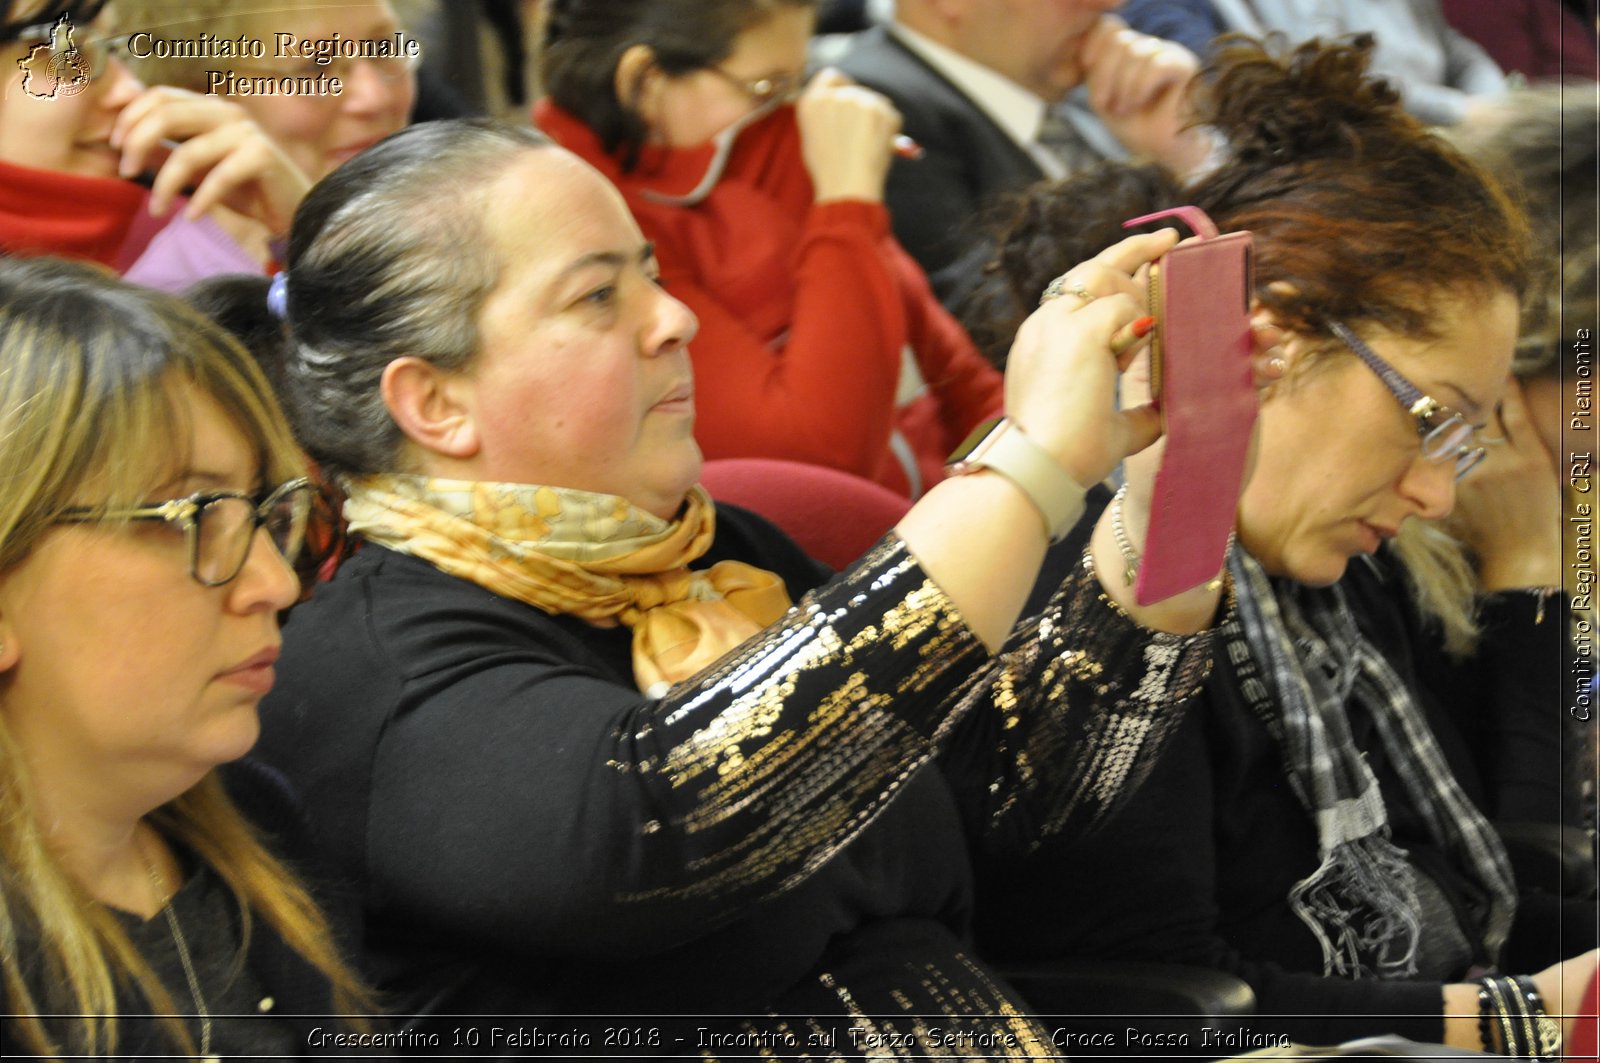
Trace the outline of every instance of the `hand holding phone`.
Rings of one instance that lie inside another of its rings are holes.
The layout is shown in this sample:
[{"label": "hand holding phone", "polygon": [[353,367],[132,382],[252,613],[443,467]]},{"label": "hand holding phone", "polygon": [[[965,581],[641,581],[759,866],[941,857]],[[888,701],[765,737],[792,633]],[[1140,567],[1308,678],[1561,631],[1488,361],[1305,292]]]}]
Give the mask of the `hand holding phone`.
[{"label": "hand holding phone", "polygon": [[1185,221],[1197,236],[1170,249],[1150,270],[1150,313],[1156,320],[1150,353],[1151,393],[1163,419],[1165,443],[1150,505],[1149,520],[1135,580],[1135,601],[1145,606],[1212,580],[1224,564],[1244,478],[1251,435],[1258,407],[1251,356],[1253,345],[1250,317],[1252,239],[1248,231],[1221,235],[1207,216],[1195,207],[1181,207],[1125,221],[1126,227],[1173,215]]}]

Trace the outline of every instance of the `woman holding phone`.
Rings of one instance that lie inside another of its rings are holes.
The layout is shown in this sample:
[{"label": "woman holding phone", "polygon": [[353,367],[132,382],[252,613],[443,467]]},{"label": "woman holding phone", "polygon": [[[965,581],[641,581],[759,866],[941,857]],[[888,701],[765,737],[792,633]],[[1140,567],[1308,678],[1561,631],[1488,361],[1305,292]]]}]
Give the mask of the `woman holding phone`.
[{"label": "woman holding phone", "polygon": [[[1223,231],[1251,231],[1255,250],[1253,311],[1282,331],[1282,374],[1262,393],[1256,464],[1236,510],[1237,545],[1229,565],[1240,611],[1220,631],[1218,657],[1205,691],[1149,783],[1131,799],[1116,833],[1050,840],[1023,860],[987,860],[980,871],[979,940],[987,956],[1015,961],[1063,957],[1174,962],[1221,969],[1248,981],[1258,998],[1250,1029],[1316,1045],[1383,1033],[1527,1057],[1571,1013],[1596,964],[1593,901],[1546,926],[1520,893],[1483,797],[1495,778],[1556,772],[1559,759],[1527,760],[1526,743],[1501,740],[1482,773],[1459,743],[1462,718],[1505,719],[1515,708],[1495,682],[1477,685],[1466,705],[1419,678],[1430,647],[1388,544],[1404,525],[1443,519],[1506,429],[1527,430],[1506,392],[1530,256],[1526,221],[1486,172],[1405,113],[1393,88],[1367,75],[1370,39],[1278,49],[1239,39],[1218,52],[1206,118],[1229,139],[1230,159],[1181,185],[1152,168],[1114,169],[1031,190],[1000,250],[1001,277],[1018,305],[1060,265],[1125,219],[1185,203],[1203,208]],[[1563,612],[1538,585],[1511,602],[1529,640],[1496,660],[1497,680],[1554,683]],[[1149,497],[1130,490],[1106,509],[1133,536],[1144,531]],[[1544,735],[1559,740],[1557,705],[1546,698]]]},{"label": "woman holding phone", "polygon": [[[1125,597],[1111,539],[1076,521],[1082,490],[1155,435],[1152,413],[1116,408],[1117,337],[1140,316],[1135,273],[1176,241],[1169,233],[1128,238],[1073,268],[1072,282],[1095,297],[1051,299],[1020,332],[997,443],[1033,474],[995,452],[940,482],[867,554],[834,578],[755,514],[714,504],[698,482],[696,317],[662,284],[651,245],[602,173],[534,131],[480,122],[429,122],[404,130],[322,179],[295,217],[283,303],[293,340],[285,368],[296,423],[309,454],[347,490],[346,518],[364,546],[290,618],[278,686],[265,704],[262,755],[301,787],[325,847],[364,888],[367,962],[382,988],[448,1036],[453,1014],[706,1014],[719,1035],[804,1040],[809,1021],[841,1028],[839,1051],[860,1055],[841,1030],[856,1018],[912,1058],[934,1048],[916,1016],[976,1017],[994,1058],[1053,1054],[1047,1030],[1019,1010],[1014,991],[964,947],[970,845],[1007,848],[1104,825],[1147,770],[1195,683],[1222,594],[1212,587],[1143,608]],[[1073,561],[1037,611],[1021,614],[1052,536]],[[1092,753],[1063,759],[1069,734],[1099,735]]]}]

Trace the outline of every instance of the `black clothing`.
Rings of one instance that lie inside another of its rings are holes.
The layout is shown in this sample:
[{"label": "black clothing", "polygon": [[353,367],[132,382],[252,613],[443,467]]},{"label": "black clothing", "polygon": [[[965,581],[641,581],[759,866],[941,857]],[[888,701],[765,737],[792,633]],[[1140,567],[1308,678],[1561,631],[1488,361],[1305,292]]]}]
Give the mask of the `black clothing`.
[{"label": "black clothing", "polygon": [[[212,1053],[281,1059],[310,1053],[321,1034],[346,1029],[337,1021],[329,979],[292,949],[261,918],[252,918],[249,947],[241,970],[233,970],[240,942],[239,912],[231,891],[209,866],[192,861],[193,868],[171,902],[190,953],[206,1007],[213,1017]],[[318,862],[307,840],[304,818],[280,774],[249,758],[218,769],[236,806],[264,835],[271,850],[301,875],[334,927],[348,932],[358,913],[341,903],[341,895],[327,888],[316,889]],[[145,922],[128,913],[114,912],[167,987],[176,1008],[189,1015],[197,1009],[164,912]],[[124,988],[118,995],[118,1057],[169,1056],[175,1049],[144,998]],[[0,1054],[13,1058],[28,1054],[12,1022],[0,1023]],[[37,928],[21,927],[18,955],[38,955]],[[28,972],[35,998],[40,1000],[43,971]],[[187,1022],[197,1048],[201,1043],[201,1023],[194,1017]],[[218,1015],[262,1016],[270,1022],[245,1018],[217,1019]],[[12,1012],[0,989],[5,1015]]]},{"label": "black clothing", "polygon": [[[1004,654],[991,658],[892,535],[858,564],[806,596],[786,617],[659,701],[646,700],[633,683],[629,632],[553,615],[444,573],[422,560],[368,544],[288,622],[278,684],[264,705],[263,752],[305,787],[323,842],[365,890],[370,970],[414,1012],[729,1016],[720,1033],[773,1038],[824,1015],[846,1019],[827,1050],[852,1052],[842,1029],[912,1030],[911,1015],[942,1016],[1029,1043],[997,1046],[1009,1058],[1051,1048],[1008,988],[971,957],[963,942],[970,904],[969,842],[997,851],[1027,845],[1044,833],[1085,830],[1102,823],[1154,756],[1209,656],[1208,635],[1180,638],[1143,631],[1101,598],[1093,573],[1078,565],[1043,620],[1017,628]],[[713,547],[694,567],[736,557],[779,573],[795,595],[819,584],[825,573],[765,522],[724,505]],[[930,1048],[884,1045],[896,1056]]]},{"label": "black clothing", "polygon": [[[1316,827],[1289,783],[1280,749],[1243,695],[1235,669],[1220,654],[1206,689],[1175,735],[1157,770],[1119,815],[1116,831],[1085,839],[1054,838],[1025,863],[989,860],[980,870],[976,932],[982,954],[995,960],[1053,957],[1142,959],[1213,967],[1242,976],[1257,992],[1259,1016],[1250,1021],[1251,1030],[1284,1032],[1301,1043],[1327,1044],[1391,1031],[1426,1043],[1442,1040],[1440,981],[1353,981],[1323,976],[1322,947],[1285,901],[1291,888],[1320,864]],[[1561,732],[1558,657],[1564,611],[1553,603],[1543,624],[1534,625],[1532,595],[1496,596],[1477,661],[1447,686],[1436,681],[1450,669],[1386,561],[1353,559],[1341,584],[1363,635],[1381,649],[1413,692],[1467,796],[1490,816],[1560,813]],[[1379,782],[1395,843],[1408,851],[1412,865],[1437,885],[1452,913],[1465,914],[1482,901],[1430,837],[1375,735],[1371,719],[1352,712],[1352,733]],[[1570,923],[1566,952],[1545,937],[1543,966],[1595,945],[1592,904],[1587,926]],[[1528,935],[1537,901],[1524,892],[1508,953]],[[1458,981],[1467,974],[1463,965],[1439,978]]]},{"label": "black clothing", "polygon": [[921,158],[893,160],[883,194],[896,238],[922,267],[942,304],[958,311],[978,281],[994,246],[985,231],[985,214],[1005,197],[1046,177],[1036,160],[963,92],[881,26],[857,34],[837,67],[856,81],[889,97],[902,117],[902,131],[923,148]]}]

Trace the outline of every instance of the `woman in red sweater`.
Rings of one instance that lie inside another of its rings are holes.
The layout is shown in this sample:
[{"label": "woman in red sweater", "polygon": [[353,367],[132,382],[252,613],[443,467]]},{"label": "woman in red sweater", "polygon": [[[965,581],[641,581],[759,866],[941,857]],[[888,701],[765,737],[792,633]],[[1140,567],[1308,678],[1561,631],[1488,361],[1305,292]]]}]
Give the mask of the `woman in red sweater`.
[{"label": "woman in red sweater", "polygon": [[558,0],[550,5],[541,70],[549,96],[534,108],[536,124],[615,182],[656,250],[665,285],[700,318],[692,355],[697,377],[698,439],[708,459],[759,455],[842,468],[915,496],[937,480],[945,456],[973,426],[1001,406],[1001,379],[933,296],[921,271],[891,236],[882,192],[900,118],[887,101],[830,70],[800,89],[815,18],[815,0]]},{"label": "woman in red sweater", "polygon": [[[257,220],[274,236],[286,232],[294,209],[309,186],[306,178],[236,103],[169,88],[146,89],[120,61],[102,0],[3,0],[0,4],[0,254],[52,255],[91,260],[123,271],[137,259],[175,204],[186,202],[185,217],[194,218],[220,205]],[[153,174],[149,192],[131,177]]]}]

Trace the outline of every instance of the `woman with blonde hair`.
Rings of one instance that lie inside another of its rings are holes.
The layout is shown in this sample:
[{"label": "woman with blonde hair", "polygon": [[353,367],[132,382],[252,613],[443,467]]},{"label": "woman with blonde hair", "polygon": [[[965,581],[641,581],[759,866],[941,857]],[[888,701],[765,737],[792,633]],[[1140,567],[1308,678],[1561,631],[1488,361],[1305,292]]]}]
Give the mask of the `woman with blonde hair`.
[{"label": "woman with blonde hair", "polygon": [[[105,0],[9,0],[0,6],[0,252],[23,255],[55,255],[96,261],[126,273],[136,266],[143,272],[160,259],[151,243],[225,215],[264,233],[261,244],[285,231],[297,203],[308,187],[307,178],[240,106],[223,99],[166,87],[147,89],[127,70]],[[228,240],[222,269],[254,268],[255,264]],[[190,267],[189,279],[206,273]]]},{"label": "woman with blonde hair", "polygon": [[300,816],[279,776],[242,758],[257,739],[257,703],[271,684],[279,643],[277,616],[298,590],[289,563],[300,545],[310,498],[297,450],[265,381],[244,351],[212,324],[169,297],[122,284],[90,266],[41,259],[0,261],[0,466],[11,471],[0,484],[0,889],[1,1048],[8,1055],[77,1056],[169,1054],[292,1057],[305,1051],[314,1017],[366,1011],[367,995],[347,968],[312,894],[265,843],[299,862]]},{"label": "woman with blonde hair", "polygon": [[[408,48],[388,0],[353,2],[294,0],[258,4],[211,0],[175,5],[164,0],[119,0],[112,12],[123,56],[133,74],[146,84],[199,94],[239,110],[277,145],[293,164],[313,182],[350,158],[408,123],[416,97],[416,69],[421,55]],[[270,271],[277,232],[238,212],[214,211],[209,217],[169,226],[128,274],[129,279],[174,292],[206,276],[232,272]],[[220,58],[193,56],[193,41],[203,39],[259,42],[262,57]],[[313,56],[306,51],[332,42],[364,44],[384,45],[385,55],[369,57]]]}]

